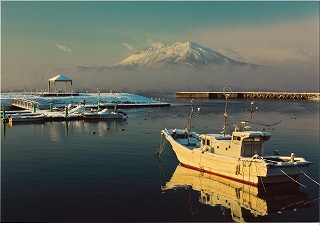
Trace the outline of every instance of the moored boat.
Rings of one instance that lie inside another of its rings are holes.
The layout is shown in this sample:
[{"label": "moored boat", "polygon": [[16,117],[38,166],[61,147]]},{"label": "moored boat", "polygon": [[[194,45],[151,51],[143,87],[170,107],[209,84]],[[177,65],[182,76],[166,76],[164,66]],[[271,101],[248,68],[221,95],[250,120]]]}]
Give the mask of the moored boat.
[{"label": "moored boat", "polygon": [[37,122],[41,122],[45,120],[46,119],[46,115],[42,114],[36,114],[32,113],[20,114],[16,113],[18,114],[11,114],[9,115],[5,118],[2,120],[6,123],[20,123]]},{"label": "moored boat", "polygon": [[124,113],[111,111],[108,109],[103,109],[103,110],[96,112],[87,112],[83,113],[84,120],[85,119],[119,119],[126,119],[127,117]]},{"label": "moored boat", "polygon": [[[227,121],[227,112],[228,98],[232,92],[230,87],[230,93],[225,93],[226,99],[226,104],[224,116],[225,120],[222,133],[214,134],[201,134],[191,131],[191,124],[184,129],[164,129],[161,132],[170,143],[180,163],[186,167],[217,175],[240,182],[256,186],[260,184],[292,182],[298,182],[300,174],[307,174],[309,166],[314,163],[309,161],[301,157],[296,157],[294,153],[289,156],[279,156],[276,151],[274,155],[264,156],[264,142],[269,140],[272,136],[271,132],[250,130],[248,124],[250,121],[241,122],[240,126],[233,124],[234,130],[230,136],[226,131]],[[191,104],[191,113],[188,121],[191,121],[193,111],[193,107]],[[251,112],[250,118],[252,118],[252,107]]]},{"label": "moored boat", "polygon": [[[125,119],[127,118],[127,114],[124,112],[120,110],[116,110],[116,108],[113,110],[105,108],[106,109],[99,110],[101,109],[96,110],[85,105],[81,104],[76,107],[72,109],[69,110],[69,115],[78,115],[82,116],[85,120],[95,120],[114,119]],[[71,106],[68,107],[71,108]]]}]

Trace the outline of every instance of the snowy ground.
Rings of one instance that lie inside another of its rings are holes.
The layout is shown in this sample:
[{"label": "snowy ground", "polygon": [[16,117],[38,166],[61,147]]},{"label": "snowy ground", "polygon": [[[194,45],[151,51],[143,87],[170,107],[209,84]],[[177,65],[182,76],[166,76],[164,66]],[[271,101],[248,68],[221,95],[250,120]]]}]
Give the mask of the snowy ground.
[{"label": "snowy ground", "polygon": [[45,109],[49,108],[50,103],[53,103],[53,107],[63,107],[71,104],[75,106],[80,102],[90,105],[97,106],[98,102],[103,106],[112,106],[116,104],[119,106],[124,105],[128,106],[132,105],[133,107],[139,105],[159,105],[168,104],[168,102],[163,99],[153,99],[138,95],[126,93],[81,93],[77,96],[57,97],[59,96],[41,97],[34,93],[27,93],[19,92],[17,93],[1,93],[1,105],[8,107],[10,106],[13,98],[19,98],[26,99],[38,102],[40,109]]}]

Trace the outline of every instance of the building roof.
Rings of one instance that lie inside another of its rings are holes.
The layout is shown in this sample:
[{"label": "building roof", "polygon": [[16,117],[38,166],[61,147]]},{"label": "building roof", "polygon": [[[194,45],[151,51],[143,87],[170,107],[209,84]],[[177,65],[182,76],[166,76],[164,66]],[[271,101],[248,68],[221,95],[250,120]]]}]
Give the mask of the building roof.
[{"label": "building roof", "polygon": [[57,75],[57,76],[50,78],[49,81],[58,81],[56,82],[63,81],[71,81],[73,80],[69,78],[64,76],[65,75]]}]

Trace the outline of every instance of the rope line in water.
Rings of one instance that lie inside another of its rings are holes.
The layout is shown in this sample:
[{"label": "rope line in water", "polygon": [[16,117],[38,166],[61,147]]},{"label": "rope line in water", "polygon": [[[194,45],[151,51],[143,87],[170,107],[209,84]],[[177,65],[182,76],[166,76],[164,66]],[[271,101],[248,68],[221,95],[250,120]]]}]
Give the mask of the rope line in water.
[{"label": "rope line in water", "polygon": [[306,186],[300,183],[292,178],[281,169],[279,170],[289,178],[292,180],[305,188],[308,188]]},{"label": "rope line in water", "polygon": [[296,205],[300,206],[299,205],[303,206],[312,202],[314,202],[320,199],[320,198],[316,198],[308,201],[300,201],[295,203],[289,204],[290,205],[284,207],[279,210],[279,212],[283,211],[283,210],[291,207],[295,205]]},{"label": "rope line in water", "polygon": [[300,168],[295,165],[296,168],[308,178],[318,185],[320,186],[320,182],[319,184],[318,182],[314,180],[300,169]]}]

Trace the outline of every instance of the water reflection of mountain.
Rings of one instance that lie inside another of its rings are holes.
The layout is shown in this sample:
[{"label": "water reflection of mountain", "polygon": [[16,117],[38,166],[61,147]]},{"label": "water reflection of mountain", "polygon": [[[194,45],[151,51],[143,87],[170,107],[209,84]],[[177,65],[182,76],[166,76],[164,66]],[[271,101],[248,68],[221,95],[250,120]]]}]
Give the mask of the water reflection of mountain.
[{"label": "water reflection of mountain", "polygon": [[308,195],[299,191],[299,187],[292,184],[286,184],[256,187],[244,184],[220,177],[213,175],[204,173],[186,168],[180,165],[178,165],[170,180],[162,188],[164,191],[172,189],[191,187],[191,189],[200,193],[199,202],[208,205],[215,207],[221,207],[223,213],[227,213],[230,209],[232,219],[237,222],[271,221],[268,215],[273,212],[279,213],[283,210],[306,206]]}]

